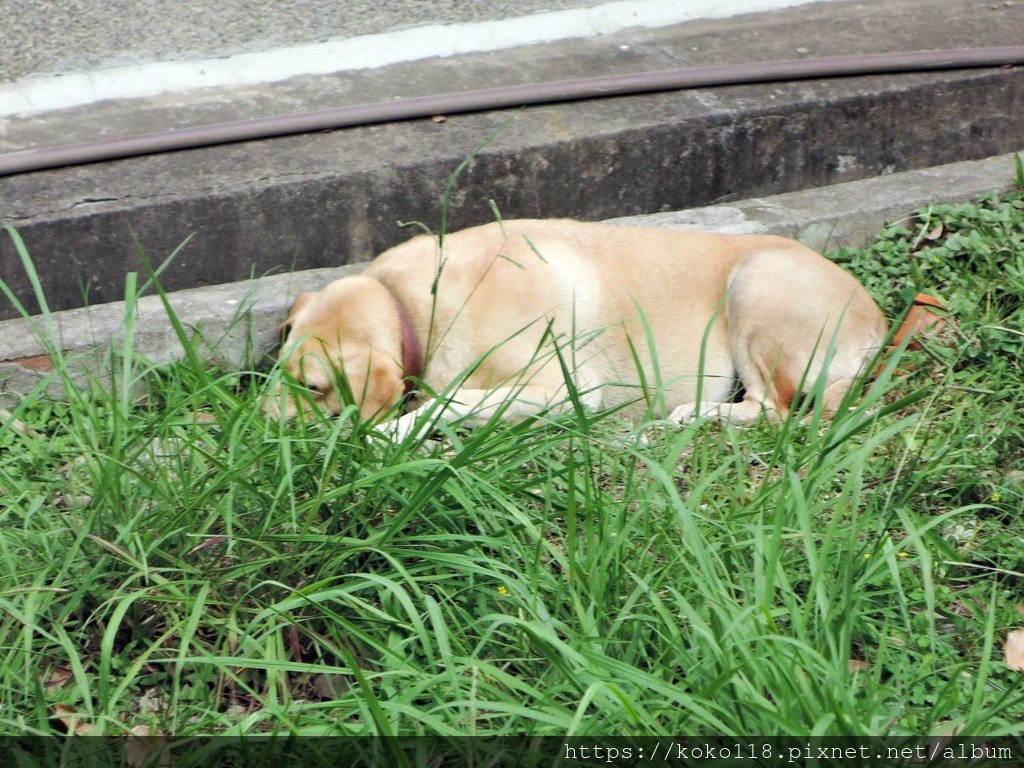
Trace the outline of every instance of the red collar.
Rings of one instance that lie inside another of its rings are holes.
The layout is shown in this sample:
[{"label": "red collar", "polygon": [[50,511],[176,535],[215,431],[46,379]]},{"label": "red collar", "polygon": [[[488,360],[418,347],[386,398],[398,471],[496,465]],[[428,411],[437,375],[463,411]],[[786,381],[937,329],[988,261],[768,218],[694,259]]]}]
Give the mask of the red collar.
[{"label": "red collar", "polygon": [[404,371],[404,396],[410,395],[415,389],[416,385],[415,381],[423,376],[423,352],[410,316],[406,308],[396,295],[392,292],[399,315],[401,324],[402,348],[402,364]]}]

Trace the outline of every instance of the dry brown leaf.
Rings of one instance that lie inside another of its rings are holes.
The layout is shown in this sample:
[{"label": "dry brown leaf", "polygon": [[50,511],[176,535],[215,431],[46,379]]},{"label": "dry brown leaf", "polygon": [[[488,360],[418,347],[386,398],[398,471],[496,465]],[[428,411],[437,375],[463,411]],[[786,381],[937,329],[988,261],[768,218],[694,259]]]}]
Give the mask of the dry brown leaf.
[{"label": "dry brown leaf", "polygon": [[62,704],[58,704],[54,706],[52,717],[59,719],[64,726],[69,734],[78,735],[93,735],[93,725],[86,723],[82,723],[80,714],[72,708]]},{"label": "dry brown leaf", "polygon": [[958,599],[951,604],[950,609],[952,612],[960,616],[973,619],[974,613],[969,606],[960,600]]},{"label": "dry brown leaf", "polygon": [[350,686],[344,675],[340,674],[317,674],[311,680],[314,693],[322,700],[334,700],[342,697],[350,691]]},{"label": "dry brown leaf", "polygon": [[154,766],[171,766],[172,757],[167,745],[167,739],[158,729],[147,726],[136,726],[131,729],[131,734],[125,742],[125,764],[130,768],[140,768]]},{"label": "dry brown leaf", "polygon": [[1007,664],[1012,670],[1019,671],[1024,671],[1024,629],[1019,629],[1009,633],[1006,639],[1005,650],[1005,659]]},{"label": "dry brown leaf", "polygon": [[227,720],[239,720],[249,715],[249,709],[241,704],[236,703],[229,706],[225,711],[224,715]]},{"label": "dry brown leaf", "polygon": [[855,659],[850,659],[848,663],[850,673],[864,672],[870,669],[870,664],[866,661]]},{"label": "dry brown leaf", "polygon": [[67,495],[58,493],[55,498],[55,504],[59,509],[74,510],[80,510],[85,508],[92,502],[92,496],[84,494],[75,494]]},{"label": "dry brown leaf", "polygon": [[940,239],[945,232],[944,225],[940,223],[927,233],[920,229],[917,237],[911,245],[910,251],[915,254],[922,249],[926,243],[933,243]]},{"label": "dry brown leaf", "polygon": [[948,322],[946,317],[931,310],[931,308],[945,310],[944,306],[937,298],[924,294],[917,294],[911,308],[906,317],[894,336],[892,346],[899,346],[908,335],[913,339],[907,345],[908,349],[919,349],[920,345],[913,337],[927,336],[934,337],[942,331]]},{"label": "dry brown leaf", "polygon": [[153,715],[161,713],[166,708],[166,703],[165,699],[158,688],[153,687],[145,691],[138,701],[139,712],[144,715]]},{"label": "dry brown leaf", "polygon": [[71,669],[67,667],[59,666],[52,669],[43,684],[46,691],[51,693],[62,687],[73,678],[73,673]]},{"label": "dry brown leaf", "polygon": [[287,625],[284,630],[285,641],[294,660],[301,663],[303,658],[303,652],[301,642],[297,628],[293,625]]}]

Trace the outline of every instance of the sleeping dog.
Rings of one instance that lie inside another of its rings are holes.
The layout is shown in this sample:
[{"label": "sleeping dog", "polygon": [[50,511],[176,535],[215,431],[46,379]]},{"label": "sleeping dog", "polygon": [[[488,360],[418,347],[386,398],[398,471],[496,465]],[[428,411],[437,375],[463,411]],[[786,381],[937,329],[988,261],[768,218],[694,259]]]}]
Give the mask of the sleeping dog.
[{"label": "sleeping dog", "polygon": [[[284,368],[310,391],[309,400],[335,414],[351,399],[368,420],[398,414],[396,404],[414,389],[421,395],[444,393],[443,408],[428,401],[380,426],[399,441],[414,432],[425,408],[443,420],[482,423],[497,415],[516,420],[565,405],[568,375],[584,404],[594,409],[625,405],[642,413],[654,403],[665,411],[657,415],[685,423],[704,415],[740,422],[786,414],[795,396],[810,389],[824,372],[823,408],[832,412],[886,338],[887,326],[878,306],[854,278],[814,251],[794,241],[774,236],[728,235],[557,220],[512,220],[475,227],[439,239],[424,234],[379,255],[361,275],[339,279],[317,292],[299,294],[285,323]],[[279,389],[270,408],[274,416],[291,416],[305,403]]]}]

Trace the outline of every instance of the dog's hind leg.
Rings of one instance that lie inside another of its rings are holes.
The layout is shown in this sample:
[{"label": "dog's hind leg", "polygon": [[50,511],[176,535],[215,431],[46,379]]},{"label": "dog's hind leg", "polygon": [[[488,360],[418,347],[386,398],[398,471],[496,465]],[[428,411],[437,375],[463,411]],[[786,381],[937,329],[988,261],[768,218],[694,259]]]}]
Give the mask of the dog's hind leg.
[{"label": "dog's hind leg", "polygon": [[752,387],[746,384],[744,400],[737,402],[714,402],[692,403],[681,405],[671,412],[669,419],[684,424],[693,422],[698,418],[710,418],[729,421],[736,424],[753,422],[763,414],[772,420],[780,415],[774,400],[764,397],[764,387]]},{"label": "dog's hind leg", "polygon": [[823,391],[821,400],[822,404],[822,408],[826,416],[830,418],[834,417],[847,394],[854,382],[854,377],[847,377],[838,380],[828,385]]},{"label": "dog's hind leg", "polygon": [[734,323],[729,330],[729,342],[732,353],[733,379],[742,384],[743,398],[740,402],[710,400],[682,405],[671,412],[670,419],[688,424],[701,416],[738,423],[753,422],[763,415],[771,419],[785,417],[795,393],[794,360],[786,354],[780,345],[762,332],[755,323]]}]

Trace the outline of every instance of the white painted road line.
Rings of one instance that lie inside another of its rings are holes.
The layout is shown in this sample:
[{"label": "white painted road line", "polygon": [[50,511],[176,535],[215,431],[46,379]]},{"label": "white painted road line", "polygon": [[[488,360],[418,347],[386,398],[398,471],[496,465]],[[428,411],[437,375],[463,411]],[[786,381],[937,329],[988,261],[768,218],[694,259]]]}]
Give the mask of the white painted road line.
[{"label": "white painted road line", "polygon": [[50,76],[34,76],[0,84],[0,117],[23,116],[84,105],[107,99],[138,98],[202,88],[251,85],[280,81],[303,75],[318,75],[379,67],[427,58],[496,50],[563,39],[600,36],[631,28],[655,28],[702,18],[718,18],[803,5],[811,0],[617,0],[592,7],[543,13],[495,21],[422,26],[396,31],[197,60],[164,61]]}]

